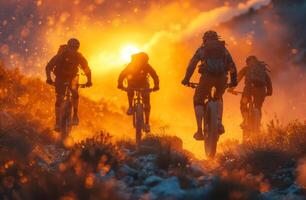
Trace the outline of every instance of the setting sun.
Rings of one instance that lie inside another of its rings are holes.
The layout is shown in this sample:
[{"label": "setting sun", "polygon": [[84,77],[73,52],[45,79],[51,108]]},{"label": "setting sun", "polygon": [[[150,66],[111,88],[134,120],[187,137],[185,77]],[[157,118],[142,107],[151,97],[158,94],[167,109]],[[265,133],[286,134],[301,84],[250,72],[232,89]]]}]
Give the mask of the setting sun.
[{"label": "setting sun", "polygon": [[121,59],[125,62],[129,62],[131,58],[131,55],[136,53],[140,52],[139,48],[137,46],[133,45],[128,45],[124,46],[121,50]]}]

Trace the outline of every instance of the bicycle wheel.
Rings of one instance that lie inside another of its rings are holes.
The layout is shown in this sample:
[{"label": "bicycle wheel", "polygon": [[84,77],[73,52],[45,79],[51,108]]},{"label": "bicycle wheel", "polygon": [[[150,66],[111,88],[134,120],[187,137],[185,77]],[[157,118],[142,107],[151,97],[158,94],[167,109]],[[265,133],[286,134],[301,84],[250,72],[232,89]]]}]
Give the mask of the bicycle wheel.
[{"label": "bicycle wheel", "polygon": [[64,101],[62,112],[63,114],[61,120],[62,120],[61,125],[61,130],[63,138],[66,138],[70,134],[72,126],[71,128],[71,120],[72,110],[72,106],[71,102],[67,101],[65,103]]},{"label": "bicycle wheel", "polygon": [[258,109],[253,106],[255,105],[251,105],[250,109],[249,120],[249,124],[248,122],[249,128],[249,137],[251,137],[255,134],[258,133],[260,126],[260,114]]},{"label": "bicycle wheel", "polygon": [[252,110],[251,125],[251,133],[254,134],[258,133],[260,129],[260,111],[256,108],[254,107]]},{"label": "bicycle wheel", "polygon": [[250,139],[251,134],[252,136],[253,128],[253,112],[252,107],[249,107],[248,110],[248,114],[246,120],[246,125],[243,129],[243,143],[248,143]]},{"label": "bicycle wheel", "polygon": [[206,156],[212,159],[213,159],[216,153],[217,143],[219,137],[218,132],[218,109],[218,102],[208,102],[206,110],[207,129],[208,135],[205,141],[204,140],[204,144]]},{"label": "bicycle wheel", "polygon": [[141,141],[142,134],[142,130],[144,125],[143,106],[142,104],[137,104],[135,107],[135,121],[136,137],[136,144],[139,145]]}]

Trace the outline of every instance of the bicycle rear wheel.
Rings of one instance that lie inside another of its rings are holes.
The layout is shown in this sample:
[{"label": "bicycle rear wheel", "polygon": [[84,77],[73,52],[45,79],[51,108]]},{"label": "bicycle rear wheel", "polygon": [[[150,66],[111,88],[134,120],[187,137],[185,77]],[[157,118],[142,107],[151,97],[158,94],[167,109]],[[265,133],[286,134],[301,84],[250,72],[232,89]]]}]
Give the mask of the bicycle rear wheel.
[{"label": "bicycle rear wheel", "polygon": [[217,102],[208,102],[206,110],[207,129],[208,135],[204,142],[205,152],[207,157],[213,159],[216,153],[217,143],[219,137],[218,132],[218,108]]},{"label": "bicycle rear wheel", "polygon": [[144,118],[143,105],[141,104],[137,104],[135,107],[135,121],[136,137],[136,144],[139,145],[140,145],[141,140],[142,136],[142,130],[144,126]]},{"label": "bicycle rear wheel", "polygon": [[259,132],[260,126],[260,113],[258,109],[252,106],[250,109],[249,120],[249,124],[248,122],[249,128],[249,137],[250,137]]},{"label": "bicycle rear wheel", "polygon": [[253,129],[254,133],[258,133],[260,130],[260,123],[261,119],[260,112],[257,108],[254,108],[253,111]]}]

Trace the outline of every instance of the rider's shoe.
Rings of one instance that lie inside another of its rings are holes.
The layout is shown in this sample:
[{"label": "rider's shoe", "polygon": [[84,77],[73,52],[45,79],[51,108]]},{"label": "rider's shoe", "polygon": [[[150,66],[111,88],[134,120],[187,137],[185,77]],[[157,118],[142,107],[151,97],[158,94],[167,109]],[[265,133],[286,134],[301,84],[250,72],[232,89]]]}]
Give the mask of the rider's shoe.
[{"label": "rider's shoe", "polygon": [[243,130],[247,128],[247,125],[245,119],[240,125],[241,129],[243,129]]},{"label": "rider's shoe", "polygon": [[60,125],[56,123],[54,127],[54,131],[59,132],[60,132]]},{"label": "rider's shoe", "polygon": [[220,135],[225,133],[225,129],[223,125],[221,123],[218,128],[218,131]]},{"label": "rider's shoe", "polygon": [[133,115],[133,108],[131,107],[129,107],[126,113],[128,114],[126,115]]},{"label": "rider's shoe", "polygon": [[149,133],[151,132],[150,127],[150,125],[149,124],[145,124],[144,127],[144,132]]},{"label": "rider's shoe", "polygon": [[71,122],[72,125],[77,126],[79,124],[79,120],[78,115],[74,115],[72,119],[72,124]]},{"label": "rider's shoe", "polygon": [[197,131],[194,135],[193,138],[196,140],[201,141],[205,139],[205,138],[202,132],[201,131]]}]

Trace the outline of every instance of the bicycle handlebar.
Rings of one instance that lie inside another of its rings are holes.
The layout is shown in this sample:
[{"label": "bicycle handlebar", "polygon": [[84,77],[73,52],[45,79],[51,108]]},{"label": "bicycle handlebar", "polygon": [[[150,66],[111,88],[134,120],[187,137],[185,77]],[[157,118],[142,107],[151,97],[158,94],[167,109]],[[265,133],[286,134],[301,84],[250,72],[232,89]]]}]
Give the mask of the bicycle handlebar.
[{"label": "bicycle handlebar", "polygon": [[234,95],[242,95],[244,93],[240,91],[228,90],[228,92]]},{"label": "bicycle handlebar", "polygon": [[190,87],[194,89],[198,87],[199,85],[199,83],[195,83],[191,82],[189,83],[188,83],[187,87]]},{"label": "bicycle handlebar", "polygon": [[[87,88],[88,87],[87,84],[77,84],[79,88]],[[51,83],[49,83],[50,85],[55,87],[56,86],[54,81]],[[71,85],[71,83],[67,82],[65,82],[64,85],[67,86]]]},{"label": "bicycle handlebar", "polygon": [[156,91],[152,88],[123,88],[122,90],[127,92],[132,91],[145,92],[149,92],[150,93]]},{"label": "bicycle handlebar", "polygon": [[[189,82],[191,83],[189,83],[185,86],[193,88],[194,89],[198,87],[199,85],[199,83]],[[226,84],[226,88],[230,88],[229,84]],[[239,91],[238,93],[240,93]],[[241,93],[242,93],[242,92],[241,91]]]}]

